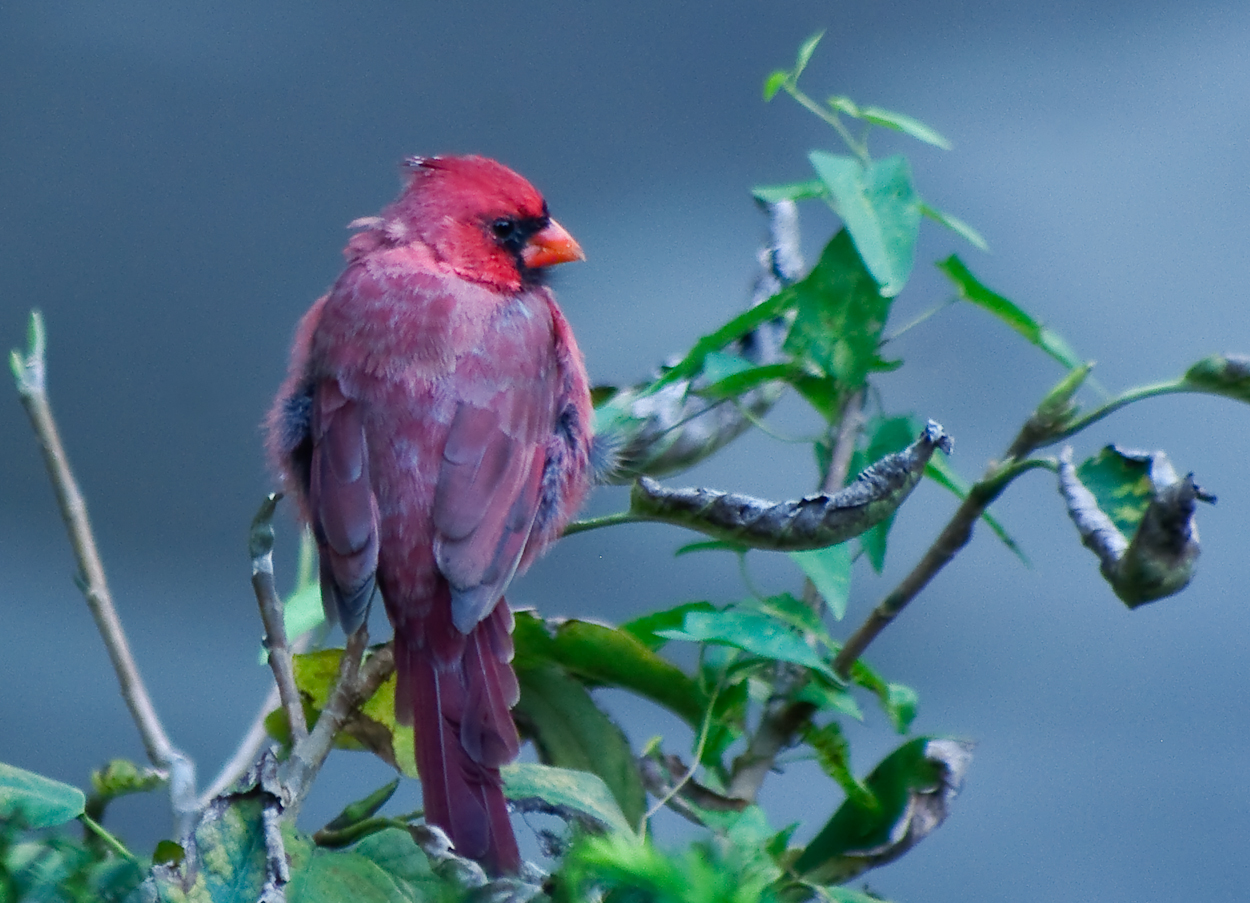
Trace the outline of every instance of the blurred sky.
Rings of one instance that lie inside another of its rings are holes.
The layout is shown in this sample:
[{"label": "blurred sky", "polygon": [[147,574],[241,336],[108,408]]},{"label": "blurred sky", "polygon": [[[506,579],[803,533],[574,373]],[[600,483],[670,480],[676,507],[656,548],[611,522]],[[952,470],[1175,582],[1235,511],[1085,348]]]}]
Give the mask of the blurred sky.
[{"label": "blurred sky", "polygon": [[[53,403],[89,504],[119,606],[159,710],[206,780],[231,751],[267,686],[244,543],[247,522],[270,485],[257,426],[281,377],[295,320],[338,274],[346,223],[391,200],[405,154],[474,151],[496,156],[531,178],[589,254],[586,264],[562,268],[555,283],[597,380],[632,380],[742,307],[764,223],[748,197],[751,185],[807,177],[807,150],[838,147],[831,131],[784,97],[763,104],[760,83],[816,28],[829,32],[802,81],[815,97],[837,93],[920,117],[955,142],[953,153],[878,134],[875,152],[906,151],[925,200],[975,224],[993,248],[985,255],[926,223],[913,280],[896,304],[900,323],[950,296],[931,263],[957,250],[979,276],[1069,338],[1109,390],[1170,377],[1211,351],[1250,351],[1244,287],[1250,274],[1250,7],[1243,3],[752,2],[337,3],[50,0],[0,4],[0,347],[20,344],[31,306],[46,314]],[[873,665],[921,691],[920,732],[949,732],[979,740],[965,790],[946,825],[901,862],[868,876],[871,888],[897,901],[1245,899],[1250,793],[1246,783],[1249,492],[1243,462],[1249,411],[1230,402],[1172,397],[1116,415],[1077,439],[1079,457],[1110,441],[1166,450],[1221,501],[1200,513],[1205,548],[1198,578],[1184,594],[1130,614],[1113,596],[1067,522],[1049,475],[1021,479],[996,510],[1033,560],[1028,570],[984,532],[869,652]],[[11,392],[0,408],[0,759],[81,785],[107,757],[143,757],[71,574],[73,564],[23,412]],[[979,311],[955,307],[909,333],[890,350],[909,364],[879,381],[885,408],[939,419],[956,438],[955,467],[970,479],[1001,450],[1060,368]],[[569,539],[512,589],[513,603],[614,620],[697,597],[728,603],[744,592],[730,556],[672,559],[681,531],[642,525]],[[687,479],[781,498],[808,492],[815,477],[807,448],[752,435]],[[911,565],[953,509],[951,497],[923,486],[899,516],[884,577],[858,570],[849,618],[856,623]],[[797,819],[814,831],[837,803],[837,790],[801,765],[773,779],[766,802],[778,827]],[[362,756],[336,755],[305,816],[311,827],[388,777]],[[169,830],[162,798],[116,803],[110,825],[143,849]],[[688,739],[668,718],[611,694],[635,742],[664,731],[678,748]],[[850,734],[861,773],[897,742],[876,714]],[[797,586],[797,573],[781,556],[751,555],[754,577],[771,591]],[[803,209],[809,259],[835,222],[815,206]],[[784,433],[810,435],[816,424],[791,400],[773,418]],[[293,528],[288,516],[277,568],[291,574]],[[612,511],[624,497],[605,490],[590,510]]]}]

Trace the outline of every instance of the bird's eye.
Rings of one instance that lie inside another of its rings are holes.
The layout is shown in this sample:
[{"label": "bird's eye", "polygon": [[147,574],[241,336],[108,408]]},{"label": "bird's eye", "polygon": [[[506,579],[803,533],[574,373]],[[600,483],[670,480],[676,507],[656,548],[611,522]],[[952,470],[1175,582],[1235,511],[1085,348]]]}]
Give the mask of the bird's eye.
[{"label": "bird's eye", "polygon": [[505,217],[497,219],[491,222],[490,227],[496,238],[502,242],[506,242],[516,236],[518,224],[515,219]]}]

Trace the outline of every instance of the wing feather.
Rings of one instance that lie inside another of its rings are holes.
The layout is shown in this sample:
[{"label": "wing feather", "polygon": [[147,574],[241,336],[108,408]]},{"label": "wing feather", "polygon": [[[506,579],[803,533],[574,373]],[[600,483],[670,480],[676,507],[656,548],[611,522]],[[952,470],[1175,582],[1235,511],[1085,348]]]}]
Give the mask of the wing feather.
[{"label": "wing feather", "polygon": [[346,397],[336,379],[324,379],[315,388],[312,403],[312,445],[308,499],[312,525],[319,549],[322,596],[327,618],[340,621],[345,632],[351,634],[366,620],[375,585],[379,542],[379,511],[369,476],[368,449],[361,412],[357,403]]}]

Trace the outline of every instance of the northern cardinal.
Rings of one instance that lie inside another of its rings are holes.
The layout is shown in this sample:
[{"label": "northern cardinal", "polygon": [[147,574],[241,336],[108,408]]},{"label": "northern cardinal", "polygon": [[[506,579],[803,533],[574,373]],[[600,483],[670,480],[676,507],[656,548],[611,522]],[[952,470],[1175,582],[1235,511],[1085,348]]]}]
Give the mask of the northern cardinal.
[{"label": "northern cardinal", "polygon": [[511,664],[513,619],[503,591],[560,533],[588,491],[592,413],[585,367],[572,333],[543,278],[548,266],[585,258],[578,244],[548,213],[546,201],[528,181],[494,160],[469,156],[408,159],[406,188],[376,217],[359,220],[345,251],[348,267],[298,324],[289,372],[267,420],[268,451],[311,526],[319,549],[322,599],[328,616],[350,634],[364,622],[376,587],[394,628],[397,720],[413,724],[426,821],[446,830],[459,854],[479,860],[493,874],[518,872],[521,861],[503,797],[499,768],[516,757],[520,742],[510,711],[519,694]]}]

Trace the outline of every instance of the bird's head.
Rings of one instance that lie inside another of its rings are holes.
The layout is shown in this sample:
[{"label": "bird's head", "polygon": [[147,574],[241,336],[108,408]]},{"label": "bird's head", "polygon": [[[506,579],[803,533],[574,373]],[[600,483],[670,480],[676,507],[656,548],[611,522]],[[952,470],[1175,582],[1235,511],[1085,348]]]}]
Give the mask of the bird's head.
[{"label": "bird's head", "polygon": [[550,217],[543,197],[528,181],[496,161],[479,156],[447,157],[413,157],[404,162],[412,178],[399,199],[383,215],[387,231],[404,233],[391,236],[402,241],[420,241],[430,249],[436,258],[460,277],[512,292],[526,285],[540,282],[545,267],[585,258],[581,248],[563,227]]}]

